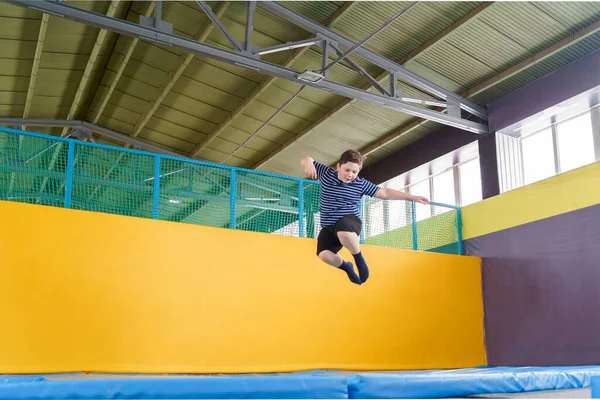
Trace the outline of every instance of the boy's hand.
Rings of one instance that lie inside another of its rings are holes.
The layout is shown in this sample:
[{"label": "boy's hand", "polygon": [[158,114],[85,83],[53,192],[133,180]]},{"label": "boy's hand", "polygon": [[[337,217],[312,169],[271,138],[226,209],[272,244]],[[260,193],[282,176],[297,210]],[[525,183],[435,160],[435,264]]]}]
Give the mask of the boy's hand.
[{"label": "boy's hand", "polygon": [[413,197],[412,200],[419,203],[424,204],[429,204],[429,200],[425,197],[421,196],[411,196]]},{"label": "boy's hand", "polygon": [[310,157],[305,157],[305,158],[301,160],[301,164],[304,168],[305,173],[308,178],[317,180],[317,174],[316,169],[313,163],[314,160]]},{"label": "boy's hand", "polygon": [[316,181],[317,177],[317,173],[314,164],[310,163],[305,163],[304,166],[305,173],[308,178],[315,179]]}]

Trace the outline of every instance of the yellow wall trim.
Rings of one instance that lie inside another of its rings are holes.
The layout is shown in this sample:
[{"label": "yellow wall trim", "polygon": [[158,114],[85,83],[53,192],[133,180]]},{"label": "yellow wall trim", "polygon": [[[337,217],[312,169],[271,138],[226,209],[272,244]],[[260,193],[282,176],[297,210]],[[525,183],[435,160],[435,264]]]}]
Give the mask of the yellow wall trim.
[{"label": "yellow wall trim", "polygon": [[315,240],[142,219],[18,203],[0,202],[0,311],[4,327],[0,331],[0,373],[43,373],[75,371],[154,373],[214,373],[287,371],[322,368],[365,370],[455,368],[485,365],[480,258],[398,250],[364,245],[363,252],[371,268],[371,277],[363,287],[351,284],[344,273],[322,263],[315,255]]},{"label": "yellow wall trim", "polygon": [[489,198],[462,208],[463,216],[463,238],[467,239],[528,223],[594,205],[600,203],[600,161],[586,166]]}]

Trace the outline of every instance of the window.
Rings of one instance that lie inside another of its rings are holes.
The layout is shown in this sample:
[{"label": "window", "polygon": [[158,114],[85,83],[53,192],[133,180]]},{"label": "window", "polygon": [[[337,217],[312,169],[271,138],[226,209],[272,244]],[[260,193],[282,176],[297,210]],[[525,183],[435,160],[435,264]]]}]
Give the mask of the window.
[{"label": "window", "polygon": [[384,202],[376,199],[369,199],[364,203],[367,209],[369,222],[367,226],[368,230],[366,237],[370,237],[375,236],[384,233],[385,222],[384,219]]},{"label": "window", "polygon": [[476,202],[482,200],[482,190],[480,170],[479,159],[474,159],[463,164],[458,167],[459,174],[461,201],[461,206],[465,206]]},{"label": "window", "polygon": [[[431,199],[431,196],[429,183],[429,179],[415,184],[410,187],[410,193],[414,195],[421,196]],[[429,206],[418,203],[416,203],[416,220],[419,221],[430,217],[431,215]]]},{"label": "window", "polygon": [[555,175],[556,171],[554,156],[554,150],[552,130],[553,129],[549,128],[522,139],[522,145],[524,181],[525,185],[539,181]]},{"label": "window", "polygon": [[[387,203],[389,223],[389,230],[394,230],[407,225],[409,220],[408,216],[410,211],[410,202],[406,201],[389,201]],[[401,190],[402,192],[406,192],[405,190]]]},{"label": "window", "polygon": [[560,172],[564,172],[595,162],[594,144],[591,120],[591,116],[589,112],[570,120],[557,124],[557,137]]},{"label": "window", "polygon": [[432,180],[433,188],[433,201],[440,203],[451,205],[456,205],[456,198],[454,180],[454,173],[453,168],[440,174],[433,176]]}]

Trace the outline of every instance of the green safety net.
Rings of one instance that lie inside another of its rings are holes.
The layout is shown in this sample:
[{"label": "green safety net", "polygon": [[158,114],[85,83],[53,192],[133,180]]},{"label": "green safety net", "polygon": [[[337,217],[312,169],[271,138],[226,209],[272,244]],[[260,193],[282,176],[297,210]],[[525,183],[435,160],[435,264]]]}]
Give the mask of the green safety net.
[{"label": "green safety net", "polygon": [[[145,218],[291,236],[316,238],[320,230],[319,205],[319,183],[315,181],[242,169],[102,145],[71,139],[65,139],[0,128],[0,200],[23,202]],[[361,206],[363,229],[361,239],[363,243],[380,246],[457,254],[461,253],[459,208],[439,205],[422,205],[407,201],[385,201],[365,196]]]}]

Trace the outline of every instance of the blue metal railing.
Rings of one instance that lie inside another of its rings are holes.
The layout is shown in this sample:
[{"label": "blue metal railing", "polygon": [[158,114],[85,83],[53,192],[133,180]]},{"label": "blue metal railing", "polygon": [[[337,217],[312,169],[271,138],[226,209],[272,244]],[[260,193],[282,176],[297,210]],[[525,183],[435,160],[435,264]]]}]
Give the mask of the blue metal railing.
[{"label": "blue metal railing", "polygon": [[[29,162],[61,143],[68,146],[66,163],[64,193],[64,208],[72,208],[74,203],[73,193],[74,179],[87,180],[91,184],[98,185],[105,184],[120,188],[145,188],[138,183],[127,183],[110,181],[106,182],[101,178],[86,177],[78,176],[75,171],[76,158],[75,151],[76,146],[84,146],[117,152],[121,155],[117,161],[113,160],[115,167],[125,154],[130,154],[150,157],[154,160],[152,194],[151,218],[160,219],[159,211],[161,191],[169,191],[161,188],[161,180],[172,173],[161,174],[161,168],[166,160],[171,160],[199,166],[216,168],[226,172],[229,176],[229,215],[228,228],[237,229],[237,222],[236,217],[241,200],[238,199],[238,185],[240,174],[247,174],[269,178],[275,178],[297,183],[297,191],[292,193],[297,199],[297,211],[298,237],[305,237],[307,218],[305,188],[305,184],[320,185],[316,181],[229,166],[208,162],[153,153],[147,151],[127,149],[106,145],[18,130],[0,127],[0,132],[34,138],[42,139],[53,142],[37,152],[24,161],[20,160],[19,153],[15,154],[0,153],[5,160],[19,160],[19,167],[11,169],[6,167],[7,163],[0,159],[0,178],[3,172],[9,172],[15,174],[33,171],[32,169],[23,169]],[[433,202],[431,206],[447,210],[455,209],[455,221],[444,227],[446,236],[456,238],[444,240],[448,242],[456,240],[457,248],[456,254],[463,254],[461,209],[455,206]],[[412,250],[420,250],[419,241],[423,239],[417,219],[416,206],[414,202],[410,202],[410,226],[412,233]],[[360,206],[360,213],[365,224],[383,224],[383,221],[370,221],[363,201]],[[51,171],[47,169],[42,171],[49,177],[57,178],[61,176],[62,172]],[[360,236],[361,243],[366,243],[364,228]],[[0,200],[9,198],[6,193],[0,193]],[[439,240],[441,246],[449,243]],[[44,193],[37,193],[41,196],[48,195]],[[309,237],[314,235],[309,231]]]}]

